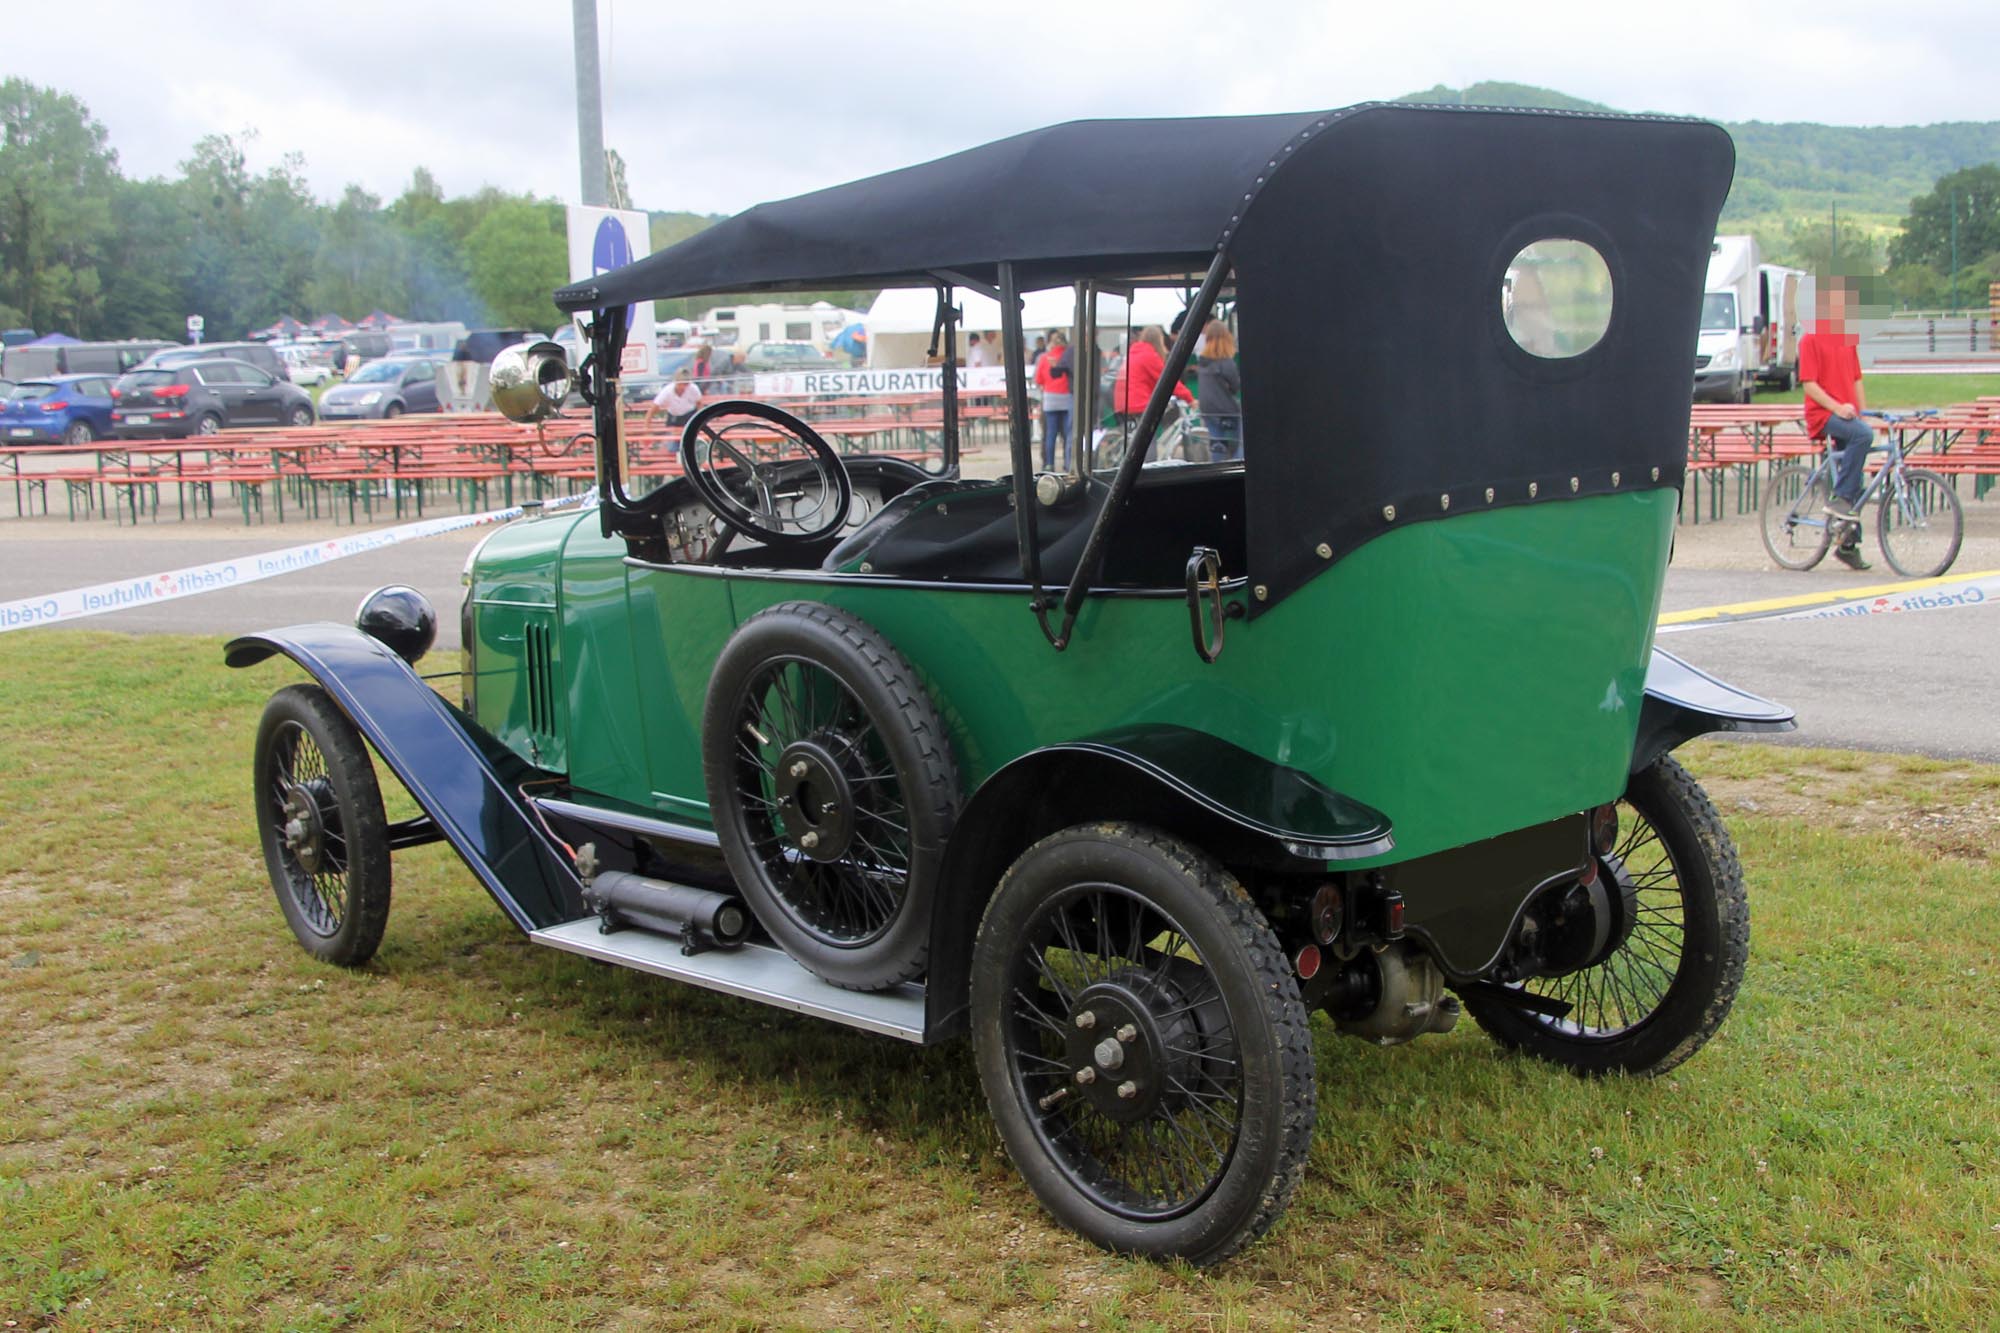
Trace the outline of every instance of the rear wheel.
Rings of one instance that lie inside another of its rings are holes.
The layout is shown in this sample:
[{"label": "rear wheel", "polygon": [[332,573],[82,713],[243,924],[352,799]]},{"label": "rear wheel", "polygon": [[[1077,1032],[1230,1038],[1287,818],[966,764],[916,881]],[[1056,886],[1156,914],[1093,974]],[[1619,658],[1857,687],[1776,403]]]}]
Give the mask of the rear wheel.
[{"label": "rear wheel", "polygon": [[1314,1069],[1307,1017],[1286,959],[1268,924],[1234,877],[1181,842],[1152,830],[1114,823],[1073,827],[1034,844],[1008,871],[979,925],[971,973],[971,1030],[982,1086],[1008,1152],[1034,1193],[1060,1222],[1109,1250],[1204,1264],[1221,1261],[1267,1230],[1283,1212],[1304,1171],[1315,1111]]},{"label": "rear wheel", "polygon": [[88,420],[79,419],[71,423],[64,434],[65,443],[72,446],[81,446],[91,444],[96,438],[95,429]]},{"label": "rear wheel", "polygon": [[730,870],[760,923],[801,965],[835,985],[864,990],[884,989],[919,975],[928,956],[932,908],[946,840],[959,806],[958,778],[943,723],[904,658],[873,627],[820,603],[786,603],[747,620],[717,659],[703,718],[704,767],[709,798]]},{"label": "rear wheel", "polygon": [[216,413],[204,413],[198,420],[196,424],[196,433],[203,436],[212,436],[220,433],[223,426],[222,420]]},{"label": "rear wheel", "polygon": [[1712,1036],[1732,1006],[1748,956],[1748,904],[1734,844],[1703,790],[1677,761],[1665,756],[1631,778],[1618,811],[1618,829],[1611,854],[1600,859],[1600,872],[1620,891],[1624,937],[1593,965],[1510,988],[1532,1003],[1511,1002],[1506,995],[1469,988],[1462,999],[1479,1024],[1500,1043],[1587,1075],[1660,1073],[1686,1060]]},{"label": "rear wheel", "polygon": [[320,686],[301,684],[278,690],[268,703],[257,735],[253,764],[256,813],[267,866],[281,909],[301,947],[319,959],[347,966],[359,965],[372,957],[382,938],[389,910],[391,871],[386,821],[377,781],[363,739]]},{"label": "rear wheel", "polygon": [[1879,502],[1877,514],[1877,536],[1886,558],[1897,572],[1909,578],[1927,578],[1941,576],[1955,560],[1962,542],[1962,509],[1958,497],[1947,479],[1925,469],[1905,468],[1900,481],[1890,480]]},{"label": "rear wheel", "polygon": [[1813,568],[1823,559],[1829,547],[1830,527],[1826,509],[1832,497],[1826,469],[1794,462],[1778,469],[1766,485],[1761,512],[1762,537],[1769,555],[1784,568],[1803,571]]}]

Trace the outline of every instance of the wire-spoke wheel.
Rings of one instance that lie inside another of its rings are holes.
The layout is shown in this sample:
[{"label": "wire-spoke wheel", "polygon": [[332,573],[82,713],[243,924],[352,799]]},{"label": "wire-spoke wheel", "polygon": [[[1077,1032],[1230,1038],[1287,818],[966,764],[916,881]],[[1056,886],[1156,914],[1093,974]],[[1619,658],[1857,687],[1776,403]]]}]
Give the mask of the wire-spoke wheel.
[{"label": "wire-spoke wheel", "polygon": [[944,844],[958,806],[958,780],[941,722],[906,661],[870,626],[824,605],[790,602],[747,620],[718,660],[704,716],[704,760],[710,799],[731,871],[764,928],[804,966],[837,985],[880,990],[920,973],[928,953],[931,905]]},{"label": "wire-spoke wheel", "polygon": [[391,873],[386,821],[376,777],[361,736],[321,688],[302,684],[279,690],[268,703],[260,725],[253,764],[258,825],[270,877],[282,911],[303,949],[323,960],[349,966],[366,962],[378,948],[388,916]]},{"label": "wire-spoke wheel", "polygon": [[984,1090],[1010,1155],[1035,1193],[1060,1222],[1110,1250],[1208,1263],[1220,1261],[1266,1230],[1283,1211],[1303,1171],[1316,1104],[1308,1022],[1286,959],[1262,914],[1228,872],[1173,838],[1125,824],[1074,827],[1035,844],[1009,869],[980,923],[972,965],[971,1010],[976,1059]]},{"label": "wire-spoke wheel", "polygon": [[1959,553],[1963,534],[1962,506],[1948,479],[1925,469],[1905,468],[1887,480],[1877,510],[1877,536],[1885,557],[1897,572],[1909,578],[1935,578],[1949,569]]},{"label": "wire-spoke wheel", "polygon": [[1607,949],[1592,964],[1558,975],[1533,978],[1517,987],[1531,1004],[1471,989],[1463,998],[1479,1024],[1502,1043],[1583,1073],[1656,1074],[1679,1064],[1702,1046],[1727,1016],[1742,976],[1748,949],[1748,907],[1736,850],[1713,805],[1693,778],[1669,756],[1630,778],[1612,851],[1598,865],[1619,907]]},{"label": "wire-spoke wheel", "polygon": [[1794,462],[1778,469],[1765,486],[1761,512],[1763,542],[1773,560],[1786,569],[1803,571],[1815,567],[1825,556],[1830,544],[1830,524],[1826,511],[1831,495],[1827,469]]}]

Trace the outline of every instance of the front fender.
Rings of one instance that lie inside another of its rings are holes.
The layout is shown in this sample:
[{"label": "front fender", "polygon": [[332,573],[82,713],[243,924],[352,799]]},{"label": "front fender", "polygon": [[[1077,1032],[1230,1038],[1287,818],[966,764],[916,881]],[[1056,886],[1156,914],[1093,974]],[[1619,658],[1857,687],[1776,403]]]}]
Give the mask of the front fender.
[{"label": "front fender", "polygon": [[1226,864],[1310,873],[1332,862],[1379,856],[1395,846],[1388,817],[1321,784],[1311,776],[1191,728],[1141,724],[1046,747],[1021,756],[992,774],[966,804],[955,825],[946,853],[932,927],[929,1041],[962,1030],[974,933],[988,900],[1009,865],[1032,843],[1063,828],[1089,821],[1131,821],[1170,831]]},{"label": "front fender", "polygon": [[329,693],[517,926],[525,932],[556,925],[587,914],[576,872],[540,828],[518,791],[523,782],[545,775],[524,763],[431,689],[402,658],[375,639],[350,626],[320,622],[235,638],[225,648],[226,665],[242,669],[282,653],[302,667]]},{"label": "front fender", "polygon": [[1630,768],[1634,774],[1692,738],[1714,732],[1779,732],[1795,730],[1795,710],[1726,684],[1661,648],[1653,648]]}]

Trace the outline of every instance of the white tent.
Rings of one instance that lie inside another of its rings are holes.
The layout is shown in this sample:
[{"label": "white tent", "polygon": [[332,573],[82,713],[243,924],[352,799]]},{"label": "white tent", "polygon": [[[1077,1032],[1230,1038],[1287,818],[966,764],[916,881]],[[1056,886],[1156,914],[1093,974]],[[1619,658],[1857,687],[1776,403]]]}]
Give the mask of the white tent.
[{"label": "white tent", "polygon": [[[866,316],[870,367],[891,368],[922,365],[928,348],[937,306],[934,288],[892,288],[883,290]],[[1074,329],[1074,291],[1068,287],[1023,293],[1022,327],[1030,340],[1051,328]],[[1133,331],[1152,323],[1166,328],[1187,302],[1178,289],[1143,288],[1136,292],[1128,315]],[[955,300],[962,313],[960,352],[964,332],[997,333],[1001,328],[1001,311],[997,301],[968,290],[956,289]],[[1128,316],[1126,300],[1106,292],[1097,298],[1099,344],[1108,350],[1123,338]]]}]

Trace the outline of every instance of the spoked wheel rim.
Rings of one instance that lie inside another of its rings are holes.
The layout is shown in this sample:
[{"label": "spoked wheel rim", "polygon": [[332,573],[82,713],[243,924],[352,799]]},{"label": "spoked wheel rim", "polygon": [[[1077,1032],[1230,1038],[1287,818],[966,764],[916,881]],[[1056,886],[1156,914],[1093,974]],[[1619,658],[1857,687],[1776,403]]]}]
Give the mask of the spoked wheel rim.
[{"label": "spoked wheel rim", "polygon": [[1889,487],[1881,502],[1877,533],[1885,555],[1897,572],[1911,578],[1934,577],[1944,572],[1956,557],[1962,534],[1962,518],[1948,481],[1930,472],[1911,472]]},{"label": "spoked wheel rim", "polygon": [[1629,919],[1616,927],[1624,937],[1599,963],[1553,978],[1538,979],[1526,984],[1532,994],[1570,1008],[1561,1016],[1536,1012],[1531,1017],[1551,1033],[1575,1041],[1613,1041],[1646,1026],[1665,1005],[1687,958],[1686,870],[1676,862],[1671,848],[1652,821],[1628,800],[1618,804],[1619,826],[1612,852],[1598,863],[1612,894],[1629,906]]},{"label": "spoked wheel rim", "polygon": [[1771,479],[1764,507],[1763,534],[1768,553],[1783,567],[1796,570],[1810,569],[1823,558],[1832,537],[1825,509],[1832,495],[1824,470],[1815,475],[1803,465],[1791,465],[1779,470]]},{"label": "spoked wheel rim", "polygon": [[284,885],[307,926],[316,933],[330,938],[339,932],[347,916],[349,881],[348,850],[341,813],[325,754],[307,730],[295,722],[286,724],[272,737],[272,776],[265,798],[267,817],[276,831]]},{"label": "spoked wheel rim", "polygon": [[907,797],[884,740],[854,691],[826,666],[801,656],[780,656],[764,662],[749,677],[739,697],[735,720],[735,783],[742,802],[747,844],[787,914],[815,940],[836,948],[860,948],[879,940],[896,922],[907,890],[913,853]]},{"label": "spoked wheel rim", "polygon": [[1032,916],[1013,953],[1000,1035],[1015,1094],[1049,1161],[1096,1207],[1127,1220],[1157,1222],[1188,1214],[1219,1187],[1237,1149],[1245,1106],[1244,1074],[1232,1016],[1215,975],[1188,932],[1156,904],[1120,885],[1088,882],[1053,896]]}]

